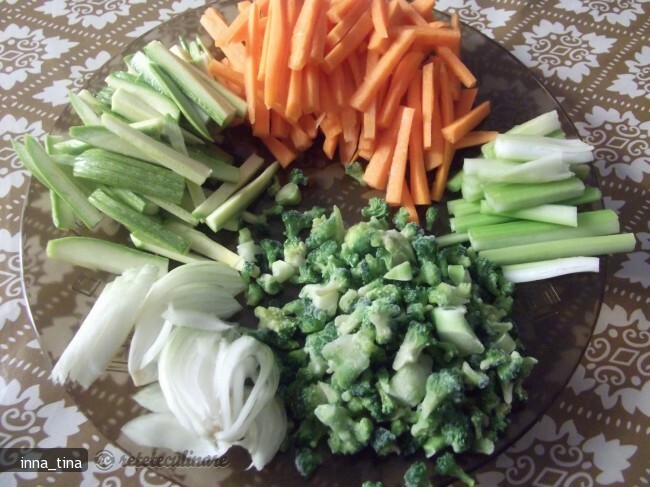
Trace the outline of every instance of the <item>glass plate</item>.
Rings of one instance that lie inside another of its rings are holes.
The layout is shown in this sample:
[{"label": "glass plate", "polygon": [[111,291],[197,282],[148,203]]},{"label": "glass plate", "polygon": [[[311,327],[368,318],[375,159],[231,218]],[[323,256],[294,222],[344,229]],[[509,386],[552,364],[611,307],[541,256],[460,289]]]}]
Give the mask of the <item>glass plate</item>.
[{"label": "glass plate", "polygon": [[[496,455],[519,437],[534,424],[568,382],[589,340],[600,308],[605,282],[605,273],[581,274],[518,286],[515,316],[520,335],[528,351],[540,360],[526,384],[531,398],[526,406],[513,413],[512,422],[505,436],[497,445]],[[65,235],[52,227],[49,195],[42,185],[32,179],[22,223],[22,278],[32,320],[45,355],[53,362],[57,360],[97,297],[105,283],[115,276],[89,271],[46,259],[45,250],[48,240]],[[557,102],[522,64],[501,46],[470,27],[463,26],[463,58],[478,79],[479,101],[490,98],[493,110],[484,127],[504,131],[545,111],[558,110],[564,129],[569,136],[576,136],[575,129]],[[150,450],[134,444],[120,434],[121,425],[144,412],[131,398],[135,391],[127,372],[125,347],[103,376],[86,392],[72,385],[66,386],[68,393],[101,433],[129,454],[152,454]],[[157,472],[183,485],[214,485],[217,481],[227,486],[258,485],[262,486],[281,485],[285,487],[304,484],[304,480],[295,472],[292,453],[280,454],[261,472],[247,469],[249,461],[245,453],[234,450],[228,454],[229,468],[157,468]],[[362,190],[351,178],[345,177],[339,164],[328,165],[319,151],[310,151],[297,163],[318,169],[314,177],[320,189],[309,191],[305,205],[339,205],[348,223],[354,222],[360,209],[374,192]],[[338,473],[345,472],[345,485],[358,485],[366,479],[382,479],[389,485],[401,483],[402,474],[414,458],[376,457],[368,452],[354,456],[334,458],[318,469],[309,482],[314,485],[342,485]],[[139,49],[155,38],[168,45],[175,43],[179,35],[192,35],[202,31],[198,21],[204,7],[178,16],[135,41],[93,75],[86,87],[93,92],[103,86],[106,75],[113,70],[124,69],[123,56]],[[244,129],[229,132],[227,142],[240,161],[253,150],[265,152]],[[109,222],[105,222],[92,233],[81,227],[74,233],[124,241],[127,235]],[[68,107],[56,123],[53,133],[65,134],[70,126],[79,122]],[[229,0],[213,4],[230,20],[236,13],[235,1]],[[462,464],[471,471],[490,457],[468,455],[462,457]],[[248,316],[242,316],[241,323],[249,322]],[[441,227],[439,233],[447,233],[448,229]],[[471,155],[468,150],[458,156]]]}]

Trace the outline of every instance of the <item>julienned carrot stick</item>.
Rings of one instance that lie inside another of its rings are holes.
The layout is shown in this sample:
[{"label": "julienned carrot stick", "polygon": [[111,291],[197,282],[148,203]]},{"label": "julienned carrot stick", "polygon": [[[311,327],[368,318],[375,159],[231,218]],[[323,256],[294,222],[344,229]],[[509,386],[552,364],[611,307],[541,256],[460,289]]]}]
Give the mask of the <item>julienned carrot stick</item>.
[{"label": "julienned carrot stick", "polygon": [[271,29],[271,33],[269,37],[269,49],[265,68],[264,91],[264,100],[266,105],[269,109],[273,108],[283,112],[283,107],[286,101],[286,96],[289,80],[288,55],[288,16],[286,0],[271,0],[270,10],[272,15],[270,25],[266,28]]},{"label": "julienned carrot stick", "polygon": [[427,22],[431,22],[435,19],[434,10],[433,11],[436,1],[437,0],[413,0],[411,3],[412,8],[416,10]]},{"label": "julienned carrot stick", "polygon": [[388,29],[388,5],[386,1],[382,0],[371,0],[371,16],[375,31],[380,38],[386,38],[389,36]]},{"label": "julienned carrot stick", "polygon": [[472,108],[478,92],[478,88],[472,88],[468,89],[462,89],[460,92],[460,96],[454,107],[454,113],[457,118],[461,117],[469,112]]},{"label": "julienned carrot stick", "polygon": [[289,61],[289,67],[294,70],[299,70],[304,68],[309,59],[311,44],[318,21],[318,17],[325,3],[321,0],[305,0],[297,20],[291,39],[291,51]]},{"label": "julienned carrot stick", "polygon": [[242,73],[234,70],[233,68],[225,64],[218,60],[212,59],[208,65],[208,70],[211,75],[222,80],[228,81],[233,83],[239,86],[244,86],[244,77]]},{"label": "julienned carrot stick", "polygon": [[383,83],[385,83],[392,73],[397,63],[410,48],[415,38],[415,33],[412,31],[405,31],[399,34],[388,50],[379,60],[375,67],[364,80],[362,84],[354,93],[349,102],[350,105],[360,111],[365,111]]},{"label": "julienned carrot stick", "polygon": [[[211,7],[206,9],[200,20],[201,25],[205,28],[213,39],[219,38],[227,31],[228,25],[222,15],[215,9]],[[221,47],[221,49],[232,64],[233,68],[243,73],[244,67],[244,61],[245,55],[243,43],[233,43]]]},{"label": "julienned carrot stick", "polygon": [[454,144],[454,148],[457,150],[469,147],[472,147],[485,144],[495,139],[499,135],[499,131],[471,131],[464,136],[461,140]]},{"label": "julienned carrot stick", "polygon": [[[441,117],[441,122],[443,127],[452,123],[455,119],[454,112],[454,104],[450,76],[444,64],[439,63],[439,102]],[[438,59],[435,57],[434,62]]]},{"label": "julienned carrot stick", "polygon": [[[240,42],[245,39],[251,2],[242,3],[242,8],[239,13],[231,23],[229,27],[222,34],[219,39],[215,39],[215,46],[220,47],[235,42]],[[258,3],[258,7],[261,2],[259,0],[254,3]]]},{"label": "julienned carrot stick", "polygon": [[341,21],[342,19],[350,9],[354,7],[356,0],[339,0],[341,1],[331,2],[332,4],[327,11],[327,17],[331,23],[335,24]]},{"label": "julienned carrot stick", "polygon": [[311,114],[304,114],[297,123],[302,129],[306,133],[307,133],[309,137],[313,139],[317,136],[318,132],[318,128],[320,121]]},{"label": "julienned carrot stick", "polygon": [[423,140],[423,149],[430,149],[432,144],[432,121],[434,105],[434,95],[435,91],[434,80],[434,66],[432,62],[428,62],[422,66],[422,118]]},{"label": "julienned carrot stick", "polygon": [[340,137],[340,133],[336,135],[331,137],[326,136],[323,145],[323,150],[326,155],[330,160],[333,159],[335,153],[338,145],[338,141]]},{"label": "julienned carrot stick", "polygon": [[452,144],[454,144],[460,140],[484,120],[490,114],[491,105],[489,101],[485,101],[463,116],[455,120],[452,124],[443,127],[442,133],[446,140]]},{"label": "julienned carrot stick", "polygon": [[424,26],[428,25],[427,21],[423,18],[417,10],[415,10],[411,4],[405,0],[399,0],[399,5],[401,10],[412,23],[417,26]]},{"label": "julienned carrot stick", "polygon": [[437,202],[441,201],[447,181],[452,160],[455,152],[452,144],[446,141],[444,141],[445,146],[443,160],[441,164],[437,167],[431,191],[431,199]]},{"label": "julienned carrot stick", "polygon": [[289,136],[290,130],[290,125],[288,121],[284,118],[283,114],[281,114],[275,110],[270,109],[270,113],[271,135],[280,139],[283,139]]},{"label": "julienned carrot stick", "polygon": [[408,106],[414,109],[414,114],[408,153],[409,183],[412,199],[416,205],[426,205],[431,203],[430,194],[425,166],[423,140],[422,107],[422,77],[420,72],[414,79],[407,93],[407,102]]},{"label": "julienned carrot stick", "polygon": [[272,30],[271,28],[273,16],[273,10],[269,7],[267,16],[266,17],[266,26],[264,30],[264,34],[262,37],[262,43],[260,59],[257,77],[258,81],[262,82],[265,80],[267,60],[268,55],[272,48],[270,46],[271,34]]},{"label": "julienned carrot stick", "polygon": [[415,111],[413,108],[405,107],[402,112],[400,119],[400,125],[395,145],[393,159],[390,168],[387,185],[385,198],[388,203],[398,205],[402,199],[402,191],[405,180],[409,150],[409,144]]},{"label": "julienned carrot stick", "polygon": [[303,151],[309,148],[312,144],[313,138],[308,135],[300,126],[296,124],[291,126],[290,131],[290,136],[293,146],[296,150]]},{"label": "julienned carrot stick", "polygon": [[287,145],[275,137],[269,135],[269,136],[260,137],[262,141],[280,164],[284,167],[287,167],[298,155]]},{"label": "julienned carrot stick", "polygon": [[347,69],[352,76],[354,83],[354,90],[358,86],[363,82],[364,74],[365,70],[361,67],[363,63],[365,66],[365,56],[363,60],[362,60],[358,51],[362,47],[358,47],[357,50],[351,52],[349,56],[345,60],[345,62]]},{"label": "julienned carrot stick", "polygon": [[327,33],[327,20],[326,11],[324,5],[320,10],[316,20],[309,57],[310,62],[315,65],[319,65],[324,56],[325,44],[325,40]]},{"label": "julienned carrot stick", "polygon": [[329,73],[332,72],[333,68],[343,62],[362,42],[368,34],[372,31],[373,27],[372,18],[368,15],[363,15],[358,18],[356,23],[352,27],[338,43],[326,54],[322,64],[325,71]]},{"label": "julienned carrot stick", "polygon": [[405,26],[394,29],[398,32],[406,30],[412,31],[416,34],[415,41],[417,45],[454,47],[459,45],[461,36],[460,32],[450,29],[441,27],[445,24],[442,24],[438,26],[430,24],[426,26]]},{"label": "julienned carrot stick", "polygon": [[[325,40],[325,45],[327,49],[331,49],[341,41],[344,37],[361,17],[365,17],[364,13],[368,8],[368,0],[356,0],[354,4],[345,15],[345,16],[335,23],[333,28],[327,33]],[[368,16],[370,20],[372,19]]]},{"label": "julienned carrot stick", "polygon": [[409,214],[409,221],[419,224],[420,222],[419,215],[416,208],[407,184],[404,180],[402,191],[402,199],[399,205],[407,210]]},{"label": "julienned carrot stick", "polygon": [[387,129],[379,133],[377,139],[376,149],[366,167],[363,178],[367,185],[373,188],[382,190],[386,188],[390,166],[393,156],[395,148],[396,139],[400,126],[403,108],[401,107],[399,112],[392,125]]},{"label": "julienned carrot stick", "polygon": [[471,88],[475,86],[477,81],[476,78],[467,67],[460,59],[453,50],[446,46],[442,46],[437,49],[438,56],[439,55],[447,66],[459,79],[466,88]]},{"label": "julienned carrot stick", "polygon": [[[425,163],[427,171],[431,170],[442,165],[445,155],[445,142],[441,132],[442,126],[440,103],[440,96],[434,96],[434,107],[432,117],[432,132],[431,130],[432,141],[431,148],[425,151]],[[439,63],[434,63],[434,94],[440,94],[440,78]]]},{"label": "julienned carrot stick", "polygon": [[[363,114],[363,137],[369,139],[374,139],[376,135],[376,122],[377,100],[376,96],[371,102],[367,110]],[[378,56],[376,53],[369,51],[367,56],[366,65],[366,73],[372,72],[378,61]]]},{"label": "julienned carrot stick", "polygon": [[378,117],[377,123],[381,127],[385,127],[389,125],[396,112],[401,99],[407,91],[412,81],[418,73],[418,68],[425,56],[424,52],[418,51],[406,53],[397,66],[391,79],[390,86]]},{"label": "julienned carrot stick", "polygon": [[251,5],[249,13],[247,29],[247,38],[245,48],[246,62],[245,60],[244,82],[248,113],[250,123],[254,126],[256,119],[256,104],[258,88],[257,74],[259,66],[259,59],[261,55],[261,39],[262,33],[259,26],[259,6],[256,2]]},{"label": "julienned carrot stick", "polygon": [[255,122],[253,123],[252,130],[254,135],[260,137],[270,135],[270,111],[265,105],[260,93],[256,97],[254,105],[255,107]]},{"label": "julienned carrot stick", "polygon": [[299,119],[302,114],[303,98],[302,92],[303,88],[303,70],[291,70],[290,75],[289,90],[288,90],[285,114],[289,121],[294,123]]},{"label": "julienned carrot stick", "polygon": [[318,68],[312,65],[308,65],[304,68],[303,91],[303,113],[315,113],[320,111],[319,92],[319,84],[320,78]]}]

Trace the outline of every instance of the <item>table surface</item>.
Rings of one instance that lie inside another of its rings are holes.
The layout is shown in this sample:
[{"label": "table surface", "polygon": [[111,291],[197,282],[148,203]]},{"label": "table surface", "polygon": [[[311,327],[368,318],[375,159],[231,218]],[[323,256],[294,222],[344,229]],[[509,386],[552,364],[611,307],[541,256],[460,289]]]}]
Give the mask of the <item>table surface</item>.
[{"label": "table surface", "polygon": [[[650,3],[646,0],[495,0],[438,0],[437,9],[459,13],[461,19],[497,41],[521,60],[559,101],[584,140],[596,146],[595,168],[601,180],[605,206],[619,212],[622,231],[636,233],[638,242],[635,252],[609,257],[604,300],[591,341],[570,382],[540,420],[517,443],[482,467],[475,475],[479,486],[534,485],[544,486],[643,485],[650,483],[648,436],[650,432],[650,324],[646,314],[650,307],[650,241],[648,189],[650,185],[650,45]],[[20,278],[20,233],[21,213],[30,178],[11,150],[10,139],[29,133],[39,138],[48,133],[65,106],[67,89],[79,89],[92,72],[142,34],[185,10],[205,5],[202,0],[105,0],[83,3],[72,0],[4,0],[0,25],[0,308],[0,447],[29,444],[40,447],[86,447],[91,456],[104,449],[118,455],[120,450],[106,441],[66,394],[48,381],[49,365],[42,354],[28,315]],[[0,473],[0,485],[166,485],[170,483],[151,471],[129,467],[100,470],[92,460],[86,473],[73,474]]]}]

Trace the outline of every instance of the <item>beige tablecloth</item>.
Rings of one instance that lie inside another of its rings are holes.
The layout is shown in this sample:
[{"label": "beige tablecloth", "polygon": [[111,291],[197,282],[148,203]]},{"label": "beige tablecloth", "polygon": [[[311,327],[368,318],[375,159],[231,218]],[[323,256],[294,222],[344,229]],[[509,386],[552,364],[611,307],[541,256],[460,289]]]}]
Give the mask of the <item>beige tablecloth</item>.
[{"label": "beige tablecloth", "polygon": [[[648,485],[650,481],[648,437],[650,430],[650,332],[649,328],[650,242],[648,189],[650,185],[650,115],[650,3],[646,0],[494,0],[440,0],[436,8],[449,12],[457,11],[462,19],[497,41],[522,61],[560,102],[584,140],[597,146],[595,167],[602,185],[605,206],[619,212],[623,232],[636,232],[639,244],[634,252],[609,258],[604,301],[589,346],[567,387],[531,430],[504,453],[484,465],[475,475],[479,486],[534,485],[539,486]],[[103,449],[118,454],[66,394],[48,381],[49,367],[40,350],[21,288],[20,239],[21,211],[30,178],[11,150],[10,139],[28,133],[40,138],[49,131],[66,104],[66,90],[80,88],[89,75],[137,37],[183,11],[204,5],[202,0],[98,0],[94,2],[5,0],[0,9],[0,254],[0,448],[30,444],[41,447],[85,447],[92,456]],[[79,474],[1,473],[0,485],[165,485],[166,479],[146,469],[129,467],[100,470],[92,460],[87,471]]]}]

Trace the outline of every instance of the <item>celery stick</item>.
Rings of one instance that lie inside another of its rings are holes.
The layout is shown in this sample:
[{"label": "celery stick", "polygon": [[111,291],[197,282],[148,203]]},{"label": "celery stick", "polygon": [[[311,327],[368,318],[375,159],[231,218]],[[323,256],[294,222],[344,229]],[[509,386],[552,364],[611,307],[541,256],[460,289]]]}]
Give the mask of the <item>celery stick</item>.
[{"label": "celery stick", "polygon": [[499,215],[513,218],[514,219],[528,220],[551,223],[573,227],[577,226],[577,207],[570,205],[550,204],[540,205],[535,207],[507,212],[495,212],[484,199],[480,204],[480,213],[484,214]]},{"label": "celery stick", "polygon": [[469,214],[450,218],[450,227],[453,232],[465,232],[472,228],[482,226],[490,226],[513,221],[515,219],[507,216],[485,214],[481,213],[477,213],[473,214]]},{"label": "celery stick", "polygon": [[212,171],[207,166],[176,151],[162,143],[143,134],[137,130],[109,115],[103,113],[102,118],[102,122],[106,128],[117,135],[128,143],[136,147],[147,154],[155,162],[176,172],[182,176],[198,184],[203,184]]},{"label": "celery stick", "polygon": [[589,176],[590,172],[590,166],[585,164],[574,164],[570,166],[570,170],[575,176],[584,181]]},{"label": "celery stick", "polygon": [[[538,116],[522,124],[516,126],[506,132],[508,134],[520,134],[529,135],[546,136],[562,130],[557,111],[554,110]],[[491,141],[483,145],[481,149],[485,158],[495,158],[494,149],[495,142]]]},{"label": "celery stick", "polygon": [[233,183],[224,183],[207,198],[206,201],[194,210],[193,215],[200,219],[203,219],[213,212],[231,196],[237,191],[250,181],[255,174],[264,164],[264,160],[256,154],[252,154],[239,168],[239,178],[237,182]]},{"label": "celery stick", "polygon": [[569,257],[590,256],[595,256],[613,253],[630,252],[634,250],[636,243],[635,235],[627,232],[626,234],[573,238],[553,241],[549,241],[509,247],[479,251],[479,257],[485,258],[498,265],[507,265]]},{"label": "celery stick", "polygon": [[464,172],[461,168],[455,175],[449,178],[447,182],[446,189],[451,192],[457,192],[461,190],[464,176]]},{"label": "celery stick", "polygon": [[620,229],[618,217],[614,211],[607,209],[581,213],[577,213],[578,225],[573,227],[540,222],[518,220],[501,224],[470,228],[468,232],[472,248],[478,251],[541,242],[583,237],[607,235],[618,233]]},{"label": "celery stick", "polygon": [[512,183],[499,183],[486,186],[484,190],[485,199],[493,210],[499,213],[537,206],[542,204],[553,203],[581,195],[585,188],[584,183],[576,178],[569,178],[564,180],[551,182],[518,184]]},{"label": "celery stick", "polygon": [[598,201],[602,200],[602,193],[599,188],[595,187],[586,187],[582,194],[573,198],[561,201],[559,204],[568,205],[573,205],[578,206],[584,204],[592,203]]},{"label": "celery stick", "polygon": [[558,153],[562,155],[563,160],[567,163],[586,163],[594,160],[593,151],[594,147],[585,143],[578,139],[558,139],[540,136],[503,134],[498,136],[495,140],[494,152],[496,157],[500,159],[507,159],[519,161],[529,161],[543,157],[553,153]]},{"label": "celery stick", "polygon": [[255,179],[242,188],[214,211],[206,218],[206,223],[212,230],[216,232],[232,218],[236,216],[246,209],[253,201],[263,193],[271,182],[279,167],[279,163],[276,161],[269,166]]},{"label": "celery stick", "polygon": [[190,245],[189,241],[169,230],[159,223],[154,218],[140,213],[123,203],[112,198],[100,189],[90,194],[89,201],[101,211],[111,218],[125,226],[130,232],[144,235],[147,240],[180,253],[186,253]]},{"label": "celery stick", "polygon": [[[560,154],[550,154],[527,162],[504,164],[500,167],[496,166],[495,162],[501,162],[498,160],[472,160],[475,161],[484,161],[488,164],[482,165],[483,170],[478,173],[480,179],[486,182],[529,183],[537,183],[564,180],[575,175],[569,169],[569,164],[565,163]],[[487,171],[493,165],[495,166],[493,170]]]},{"label": "celery stick", "polygon": [[599,272],[599,265],[600,259],[597,257],[568,257],[564,258],[554,259],[549,260],[507,265],[502,266],[503,275],[508,280],[515,283],[528,282],[550,278],[574,273],[593,272]]},{"label": "celery stick", "polygon": [[460,198],[461,199],[449,200],[447,203],[447,207],[449,214],[456,216],[461,216],[478,213],[480,212],[480,201],[468,201],[464,199]]},{"label": "celery stick", "polygon": [[469,242],[469,236],[468,232],[461,232],[459,233],[453,233],[440,236],[436,236],[436,243],[440,248],[460,243]]}]

